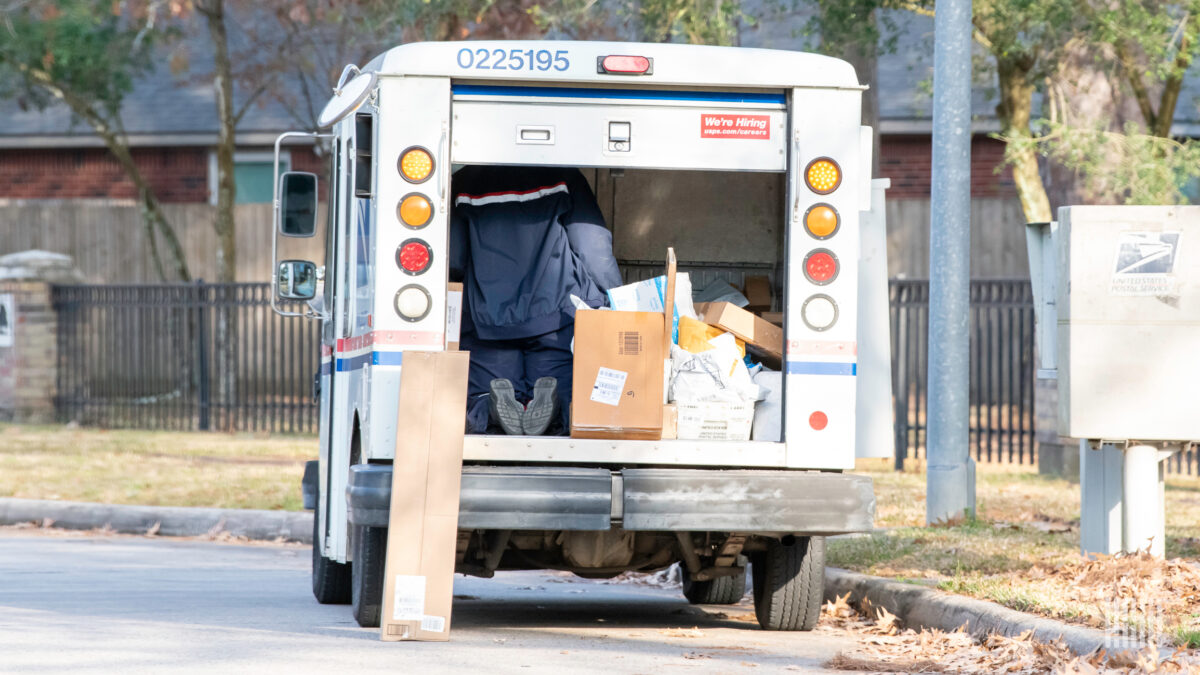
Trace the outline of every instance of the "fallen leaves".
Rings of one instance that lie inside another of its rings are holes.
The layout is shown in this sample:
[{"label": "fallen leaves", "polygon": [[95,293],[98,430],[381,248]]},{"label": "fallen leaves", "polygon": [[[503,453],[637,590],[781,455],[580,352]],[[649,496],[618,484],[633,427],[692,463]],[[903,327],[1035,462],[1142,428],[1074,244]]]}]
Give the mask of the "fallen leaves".
[{"label": "fallen leaves", "polygon": [[918,631],[902,627],[898,618],[884,608],[864,608],[872,617],[863,616],[848,603],[848,594],[825,604],[821,613],[827,624],[853,631],[862,636],[859,646],[852,651],[838,653],[828,666],[837,670],[906,673],[1005,673],[1011,675],[1029,675],[1047,673],[1087,675],[1200,673],[1200,657],[1181,650],[1166,660],[1158,660],[1158,651],[1151,648],[1135,653],[1108,654],[1102,651],[1087,658],[1077,657],[1060,641],[1044,642],[1033,639],[1031,631],[1012,638],[993,633],[981,641],[960,629],[950,632],[928,629]]}]

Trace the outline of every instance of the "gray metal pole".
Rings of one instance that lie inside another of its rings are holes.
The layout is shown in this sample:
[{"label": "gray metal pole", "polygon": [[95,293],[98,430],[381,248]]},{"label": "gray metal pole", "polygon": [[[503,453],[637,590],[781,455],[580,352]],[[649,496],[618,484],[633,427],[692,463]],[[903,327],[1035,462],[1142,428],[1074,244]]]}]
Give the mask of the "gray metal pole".
[{"label": "gray metal pole", "polygon": [[974,464],[969,455],[968,419],[970,199],[971,87],[972,0],[935,0],[935,32],[930,283],[927,448],[927,523],[975,513]]}]

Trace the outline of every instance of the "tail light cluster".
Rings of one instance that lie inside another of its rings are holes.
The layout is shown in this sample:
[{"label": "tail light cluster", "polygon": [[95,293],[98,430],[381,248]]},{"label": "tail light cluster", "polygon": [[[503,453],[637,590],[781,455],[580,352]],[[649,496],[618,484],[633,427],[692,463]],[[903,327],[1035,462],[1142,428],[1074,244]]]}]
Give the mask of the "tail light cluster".
[{"label": "tail light cluster", "polygon": [[[396,250],[396,264],[408,276],[419,277],[431,268],[434,253],[428,242],[418,236],[403,241]],[[432,298],[427,288],[419,283],[409,283],[397,292],[394,302],[396,312],[402,319],[412,322],[419,321],[427,316],[432,308]],[[411,192],[402,197],[397,206],[397,216],[403,225],[414,232],[422,229],[434,219],[434,207],[429,196],[420,192]],[[415,185],[425,183],[434,173],[434,162],[432,154],[425,148],[413,146],[401,153],[397,168],[404,180]]]},{"label": "tail light cluster", "polygon": [[[838,303],[831,294],[823,292],[813,292],[802,303],[800,312],[802,320],[809,329],[820,332],[829,330],[837,323],[839,316]],[[817,287],[828,286],[836,280],[840,271],[840,264],[835,252],[819,244],[806,254],[803,261],[803,274],[809,283]],[[808,235],[822,244],[835,237],[840,230],[841,218],[836,208],[830,203],[818,202],[809,207],[802,219]],[[828,157],[819,157],[809,162],[804,171],[804,181],[809,190],[818,195],[829,195],[838,189],[842,180],[841,168],[836,161]],[[809,426],[815,431],[823,431],[829,423],[827,414],[819,410],[811,413],[808,420]]]},{"label": "tail light cluster", "polygon": [[[841,267],[837,257],[829,248],[817,247],[808,252],[804,259],[803,270],[806,279],[815,286],[830,285],[838,276]],[[801,313],[804,322],[811,330],[822,331],[830,329],[838,320],[838,307],[833,297],[824,293],[814,293],[803,302]],[[832,158],[822,157],[813,160],[807,165],[804,175],[805,184],[813,192],[820,195],[828,195],[839,188],[842,177],[840,167]],[[813,205],[805,212],[804,221],[805,231],[813,238],[820,241],[826,241],[836,236],[840,228],[840,215],[832,204],[822,202]]]}]

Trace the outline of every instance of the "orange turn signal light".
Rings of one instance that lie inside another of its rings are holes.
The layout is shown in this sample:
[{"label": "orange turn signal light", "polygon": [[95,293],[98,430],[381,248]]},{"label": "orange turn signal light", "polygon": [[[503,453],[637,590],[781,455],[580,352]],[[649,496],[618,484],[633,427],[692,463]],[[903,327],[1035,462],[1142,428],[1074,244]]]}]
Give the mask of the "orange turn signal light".
[{"label": "orange turn signal light", "polygon": [[401,221],[407,226],[415,229],[427,225],[433,217],[433,207],[429,200],[423,195],[416,193],[410,193],[402,198],[398,207],[398,214]]},{"label": "orange turn signal light", "polygon": [[810,235],[818,239],[827,239],[836,233],[840,225],[840,216],[832,206],[827,204],[817,204],[810,207],[806,212],[804,218],[805,226]]},{"label": "orange turn signal light", "polygon": [[411,147],[402,153],[399,164],[400,172],[407,181],[414,183],[421,183],[428,179],[432,174],[434,167],[434,161],[428,150],[420,147]]},{"label": "orange turn signal light", "polygon": [[812,160],[805,170],[805,182],[811,190],[819,194],[828,194],[836,190],[840,184],[841,178],[840,167],[834,160],[824,157]]}]

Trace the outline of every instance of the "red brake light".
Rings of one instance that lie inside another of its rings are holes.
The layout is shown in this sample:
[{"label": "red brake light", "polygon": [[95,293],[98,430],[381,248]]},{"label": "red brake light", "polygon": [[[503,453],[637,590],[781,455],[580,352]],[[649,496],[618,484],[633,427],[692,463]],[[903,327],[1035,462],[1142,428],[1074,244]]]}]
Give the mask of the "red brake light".
[{"label": "red brake light", "polygon": [[829,283],[835,279],[839,270],[837,258],[829,251],[824,249],[816,249],[808,254],[804,262],[804,271],[809,280],[815,284],[822,285]]},{"label": "red brake light", "polygon": [[598,58],[598,72],[610,74],[652,74],[652,61],[649,57],[626,55],[610,55]]},{"label": "red brake light", "polygon": [[430,247],[423,241],[412,239],[403,243],[397,251],[397,261],[402,270],[410,274],[418,274],[424,271],[429,267],[432,256]]},{"label": "red brake light", "polygon": [[828,425],[828,417],[823,411],[817,411],[810,414],[809,423],[812,428],[817,431],[823,430]]}]

